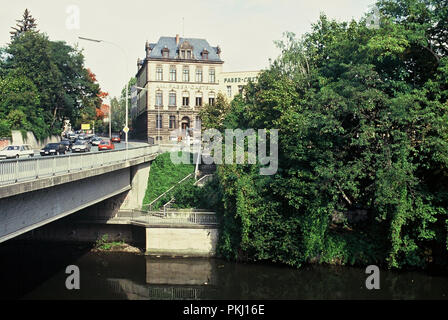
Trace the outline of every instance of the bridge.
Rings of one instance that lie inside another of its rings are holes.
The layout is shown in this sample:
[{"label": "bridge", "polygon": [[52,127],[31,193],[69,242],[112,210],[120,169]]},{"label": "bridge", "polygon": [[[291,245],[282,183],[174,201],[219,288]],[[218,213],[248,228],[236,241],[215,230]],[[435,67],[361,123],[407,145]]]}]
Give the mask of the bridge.
[{"label": "bridge", "polygon": [[13,238],[100,202],[121,194],[125,194],[119,209],[132,210],[141,207],[146,189],[150,168],[151,161],[155,159],[161,151],[159,146],[143,145],[145,146],[102,152],[41,158],[19,159],[0,162],[0,243]]}]

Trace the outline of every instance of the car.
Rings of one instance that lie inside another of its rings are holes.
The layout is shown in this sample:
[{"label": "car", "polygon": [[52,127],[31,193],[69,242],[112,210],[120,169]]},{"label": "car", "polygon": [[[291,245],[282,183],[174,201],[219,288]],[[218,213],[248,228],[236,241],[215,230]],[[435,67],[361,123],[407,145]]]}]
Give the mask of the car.
[{"label": "car", "polygon": [[97,137],[96,137],[91,140],[91,144],[95,146],[99,146],[100,144],[103,140],[101,138]]},{"label": "car", "polygon": [[90,144],[86,141],[79,140],[75,142],[72,147],[72,152],[90,152],[91,148]]},{"label": "car", "polygon": [[75,142],[77,140],[78,136],[79,135],[74,133],[70,133],[69,132],[68,137],[70,140],[70,141]]},{"label": "car", "polygon": [[21,157],[34,157],[34,151],[30,145],[12,145],[6,147],[1,151],[0,152],[0,159],[20,158]]},{"label": "car", "polygon": [[40,154],[41,156],[54,155],[65,154],[67,150],[65,145],[59,142],[60,143],[51,143],[47,144],[44,148],[40,150]]},{"label": "car", "polygon": [[120,143],[121,143],[121,139],[119,135],[112,135],[111,141],[113,142]]},{"label": "car", "polygon": [[102,140],[98,147],[99,152],[100,151],[107,150],[114,150],[115,148],[114,143],[110,140]]},{"label": "car", "polygon": [[76,141],[88,141],[87,137],[84,135],[80,135],[78,136]]},{"label": "car", "polygon": [[60,143],[64,145],[66,147],[66,151],[70,151],[72,147],[73,143],[69,140],[62,140]]}]

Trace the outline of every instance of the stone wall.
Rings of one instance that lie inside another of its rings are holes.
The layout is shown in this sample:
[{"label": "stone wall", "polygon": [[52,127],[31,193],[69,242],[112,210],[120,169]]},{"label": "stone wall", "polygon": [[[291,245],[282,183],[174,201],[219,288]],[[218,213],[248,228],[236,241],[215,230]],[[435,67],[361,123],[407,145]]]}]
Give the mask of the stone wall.
[{"label": "stone wall", "polygon": [[11,131],[12,137],[12,143],[10,144],[19,145],[26,144],[31,145],[33,149],[39,149],[43,148],[46,144],[56,142],[58,142],[62,139],[58,136],[52,136],[45,139],[41,141],[38,141],[33,133],[29,131],[28,130],[27,135],[24,139],[21,132],[17,130],[13,130]]}]

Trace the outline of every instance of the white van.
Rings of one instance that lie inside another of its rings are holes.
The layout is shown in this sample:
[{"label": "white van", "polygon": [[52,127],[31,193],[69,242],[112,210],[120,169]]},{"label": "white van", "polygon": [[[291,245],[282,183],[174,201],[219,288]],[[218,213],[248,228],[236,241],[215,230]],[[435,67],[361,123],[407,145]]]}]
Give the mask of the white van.
[{"label": "white van", "polygon": [[34,157],[34,152],[33,148],[29,145],[11,145],[4,148],[4,149],[0,151],[0,159],[7,159],[25,157]]}]

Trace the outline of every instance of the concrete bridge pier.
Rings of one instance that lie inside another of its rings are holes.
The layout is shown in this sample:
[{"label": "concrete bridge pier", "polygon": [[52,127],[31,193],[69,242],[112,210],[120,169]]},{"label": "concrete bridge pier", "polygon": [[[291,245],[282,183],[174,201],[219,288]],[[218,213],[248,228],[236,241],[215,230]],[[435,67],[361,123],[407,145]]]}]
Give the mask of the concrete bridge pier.
[{"label": "concrete bridge pier", "polygon": [[142,206],[146,191],[150,172],[151,165],[148,161],[147,163],[142,163],[131,168],[131,184],[132,188],[128,191],[121,206],[120,205],[120,210],[126,211],[127,210],[140,209]]}]

